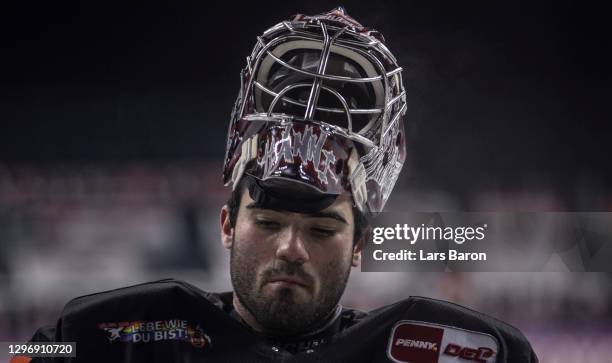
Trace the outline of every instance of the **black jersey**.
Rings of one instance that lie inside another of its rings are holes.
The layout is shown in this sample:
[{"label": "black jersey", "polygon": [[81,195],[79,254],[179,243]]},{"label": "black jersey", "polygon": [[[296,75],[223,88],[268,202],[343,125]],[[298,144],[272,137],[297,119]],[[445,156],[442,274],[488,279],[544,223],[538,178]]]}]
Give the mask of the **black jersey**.
[{"label": "black jersey", "polygon": [[52,362],[115,363],[155,363],[236,362],[386,362],[441,363],[498,362],[526,363],[537,362],[536,356],[526,339],[517,329],[485,315],[451,303],[420,297],[411,297],[367,314],[340,306],[328,323],[310,334],[298,337],[268,337],[257,334],[247,327],[232,309],[232,293],[216,294],[208,293],[182,281],[167,279],[80,297],[68,302],[55,327],[39,329],[32,341],[55,341],[76,342],[76,358],[34,359],[30,363]]}]

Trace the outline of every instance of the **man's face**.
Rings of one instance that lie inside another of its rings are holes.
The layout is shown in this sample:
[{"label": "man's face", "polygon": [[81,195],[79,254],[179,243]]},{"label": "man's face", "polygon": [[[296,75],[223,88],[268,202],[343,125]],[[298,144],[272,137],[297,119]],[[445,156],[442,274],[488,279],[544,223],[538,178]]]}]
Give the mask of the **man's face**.
[{"label": "man's face", "polygon": [[231,277],[235,293],[240,302],[266,331],[285,334],[299,334],[307,331],[331,313],[341,297],[347,282],[351,265],[359,265],[360,251],[353,248],[354,221],[350,196],[342,195],[328,208],[313,214],[304,214],[256,208],[248,192],[243,191],[235,228],[231,230],[222,222],[224,245],[231,250]]}]

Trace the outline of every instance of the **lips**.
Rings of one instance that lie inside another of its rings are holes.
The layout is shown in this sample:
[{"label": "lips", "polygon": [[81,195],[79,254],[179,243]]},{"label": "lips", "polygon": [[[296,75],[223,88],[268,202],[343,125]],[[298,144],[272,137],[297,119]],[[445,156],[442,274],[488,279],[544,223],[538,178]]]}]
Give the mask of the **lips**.
[{"label": "lips", "polygon": [[269,278],[268,283],[273,283],[277,282],[282,283],[297,285],[303,287],[309,287],[308,283],[303,280],[293,276],[276,276],[276,277]]}]

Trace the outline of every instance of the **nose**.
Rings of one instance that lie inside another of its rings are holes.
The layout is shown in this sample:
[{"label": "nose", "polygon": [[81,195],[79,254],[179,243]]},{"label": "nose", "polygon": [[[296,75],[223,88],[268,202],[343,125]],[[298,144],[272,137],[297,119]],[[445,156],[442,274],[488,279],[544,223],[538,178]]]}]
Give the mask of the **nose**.
[{"label": "nose", "polygon": [[309,254],[306,248],[304,241],[298,228],[293,226],[286,229],[285,233],[280,234],[276,251],[276,257],[287,262],[302,264],[309,260]]}]

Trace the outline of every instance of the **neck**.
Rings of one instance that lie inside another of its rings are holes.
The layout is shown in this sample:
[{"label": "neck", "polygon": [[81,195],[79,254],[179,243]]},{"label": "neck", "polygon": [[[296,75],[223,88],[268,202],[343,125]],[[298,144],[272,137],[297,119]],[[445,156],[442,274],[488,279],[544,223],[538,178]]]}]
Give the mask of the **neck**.
[{"label": "neck", "polygon": [[250,328],[259,333],[264,333],[265,329],[263,327],[248,310],[244,306],[238,298],[236,293],[234,293],[232,303],[233,301],[233,306],[235,310],[241,318]]}]

